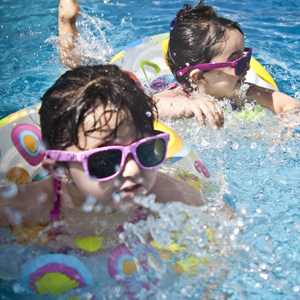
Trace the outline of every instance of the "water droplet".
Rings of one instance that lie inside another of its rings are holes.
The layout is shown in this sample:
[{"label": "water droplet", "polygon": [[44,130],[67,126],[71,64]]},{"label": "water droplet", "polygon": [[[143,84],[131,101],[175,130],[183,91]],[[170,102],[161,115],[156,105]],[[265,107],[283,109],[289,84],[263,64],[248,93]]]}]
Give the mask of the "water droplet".
[{"label": "water droplet", "polygon": [[294,286],[293,289],[294,292],[299,292],[300,289],[299,286]]},{"label": "water droplet", "polygon": [[103,207],[103,205],[101,204],[97,204],[94,209],[95,212],[99,212],[102,211]]},{"label": "water droplet", "polygon": [[148,111],[147,110],[146,115],[147,117],[151,117],[152,115],[152,113]]},{"label": "water droplet", "polygon": [[234,150],[237,150],[239,148],[239,144],[236,142],[234,142],[232,146],[233,151]]},{"label": "water droplet", "polygon": [[38,200],[40,203],[44,203],[45,202],[47,198],[47,194],[46,193],[42,193],[38,196]]},{"label": "water droplet", "polygon": [[114,182],[114,187],[118,188],[119,187],[121,186],[121,181],[118,179],[117,178]]},{"label": "water droplet", "polygon": [[139,184],[143,184],[144,183],[144,179],[145,178],[142,177],[138,178],[137,183]]},{"label": "water droplet", "polygon": [[121,191],[119,194],[122,199],[126,197],[126,192],[125,191]]},{"label": "water droplet", "polygon": [[26,291],[26,290],[21,284],[17,283],[13,285],[13,289],[14,293],[22,293]]},{"label": "water droplet", "polygon": [[20,226],[22,223],[22,217],[20,213],[15,210],[14,210],[10,208],[5,208],[4,210],[8,217],[11,225],[14,226]]},{"label": "water droplet", "polygon": [[4,198],[11,198],[17,195],[18,191],[18,186],[14,184],[11,184],[5,187],[1,190],[1,193]]},{"label": "water droplet", "polygon": [[90,196],[87,196],[86,200],[82,206],[83,211],[87,213],[92,211],[94,209],[96,202],[96,198],[92,195],[88,195]]},{"label": "water droplet", "polygon": [[250,85],[246,83],[241,86],[241,90],[246,91],[249,89]]},{"label": "water droplet", "polygon": [[117,203],[120,202],[121,198],[119,194],[117,193],[113,193],[112,196],[113,201]]},{"label": "water droplet", "polygon": [[121,144],[122,140],[122,138],[118,137],[114,139],[114,143],[117,145]]},{"label": "water droplet", "polygon": [[112,208],[108,206],[106,206],[104,212],[106,214],[110,214],[112,212]]}]

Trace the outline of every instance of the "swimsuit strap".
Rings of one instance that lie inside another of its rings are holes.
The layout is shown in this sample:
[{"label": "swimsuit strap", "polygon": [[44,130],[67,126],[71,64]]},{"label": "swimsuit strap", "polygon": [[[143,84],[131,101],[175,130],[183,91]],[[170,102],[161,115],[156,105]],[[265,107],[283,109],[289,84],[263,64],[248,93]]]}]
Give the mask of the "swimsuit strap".
[{"label": "swimsuit strap", "polygon": [[55,201],[53,210],[50,213],[50,215],[52,222],[57,221],[59,220],[59,216],[60,202],[60,181],[56,179],[54,179],[55,189]]},{"label": "swimsuit strap", "polygon": [[185,93],[188,98],[190,97],[190,93],[189,93],[184,89],[182,85],[176,82],[177,83],[172,83],[170,84],[165,88],[162,90],[171,90],[177,88],[178,88],[184,92],[185,92]]}]

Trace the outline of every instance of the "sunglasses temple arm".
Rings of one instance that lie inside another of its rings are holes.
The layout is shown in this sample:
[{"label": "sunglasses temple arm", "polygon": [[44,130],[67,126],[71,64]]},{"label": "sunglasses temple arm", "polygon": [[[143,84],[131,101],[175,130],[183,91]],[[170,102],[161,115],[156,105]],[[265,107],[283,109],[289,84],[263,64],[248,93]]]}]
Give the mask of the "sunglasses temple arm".
[{"label": "sunglasses temple arm", "polygon": [[81,162],[81,157],[79,153],[67,152],[68,151],[54,150],[47,150],[46,152],[46,156],[48,156],[51,158],[55,161],[64,162]]}]

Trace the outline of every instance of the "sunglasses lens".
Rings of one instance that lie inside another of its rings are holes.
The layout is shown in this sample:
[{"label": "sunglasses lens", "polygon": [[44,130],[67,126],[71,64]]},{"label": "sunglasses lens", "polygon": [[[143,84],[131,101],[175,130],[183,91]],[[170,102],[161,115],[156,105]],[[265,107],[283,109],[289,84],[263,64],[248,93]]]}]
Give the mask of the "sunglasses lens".
[{"label": "sunglasses lens", "polygon": [[143,143],[137,147],[136,152],[140,163],[145,167],[154,167],[158,165],[163,162],[165,156],[166,150],[166,144],[164,140],[165,139],[158,138],[157,139],[151,140],[144,143]]},{"label": "sunglasses lens", "polygon": [[246,58],[244,57],[243,57],[239,60],[238,61],[236,65],[236,75],[241,75],[243,72],[244,71],[246,62]]},{"label": "sunglasses lens", "polygon": [[107,150],[109,151],[105,151],[92,154],[88,159],[88,166],[89,172],[91,177],[97,179],[106,178],[115,174],[118,170],[120,166],[122,156],[122,152],[119,150]]},{"label": "sunglasses lens", "polygon": [[251,52],[248,57],[248,62],[249,64],[251,59],[252,53],[252,52]]}]

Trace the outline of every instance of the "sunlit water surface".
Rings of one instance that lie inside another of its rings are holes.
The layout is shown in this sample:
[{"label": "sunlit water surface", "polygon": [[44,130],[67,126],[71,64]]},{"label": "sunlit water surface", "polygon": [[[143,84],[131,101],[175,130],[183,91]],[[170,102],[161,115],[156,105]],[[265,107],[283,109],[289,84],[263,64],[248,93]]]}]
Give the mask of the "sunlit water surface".
[{"label": "sunlit water surface", "polygon": [[[211,299],[299,299],[300,295],[300,238],[299,201],[300,195],[299,172],[299,126],[288,127],[272,114],[268,114],[264,121],[248,124],[227,116],[225,128],[215,133],[208,127],[202,130],[195,120],[166,122],[173,128],[194,148],[211,172],[223,180],[222,199],[237,210],[237,219],[231,223],[204,216],[200,211],[194,210],[189,215],[189,220],[182,218],[182,208],[169,208],[161,211],[162,220],[167,220],[164,224],[150,220],[145,226],[129,228],[128,240],[136,235],[150,233],[163,242],[168,242],[168,230],[179,228],[185,233],[184,243],[187,247],[182,257],[196,256],[209,258],[214,266],[191,276],[187,274],[176,281],[153,287],[152,291],[138,296],[141,300],[148,296],[155,299],[204,299],[204,292]],[[37,103],[44,92],[66,69],[60,64],[57,43],[57,2],[41,1],[17,1],[7,0],[0,3],[0,69],[0,118],[27,106]],[[297,0],[267,1],[231,1],[209,1],[223,16],[239,22],[245,34],[246,46],[253,46],[254,56],[274,78],[280,90],[300,100],[299,76],[300,4]],[[78,20],[82,44],[88,61],[107,63],[120,48],[133,40],[152,35],[167,32],[169,24],[177,10],[183,6],[184,1],[104,1],[86,0],[80,2],[84,12]],[[19,285],[13,284],[0,290],[1,299],[32,299]],[[99,283],[98,290],[100,297],[117,298],[121,292],[119,288],[110,289]],[[212,228],[219,239],[219,247],[212,246],[207,250],[206,226]],[[78,299],[89,299],[89,289],[84,289]],[[173,222],[168,221],[169,212],[177,215]],[[152,228],[163,228],[161,236]],[[300,118],[296,115],[292,121],[299,122]],[[14,252],[22,251],[16,247]]]}]

